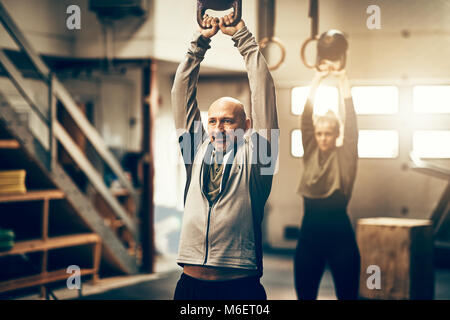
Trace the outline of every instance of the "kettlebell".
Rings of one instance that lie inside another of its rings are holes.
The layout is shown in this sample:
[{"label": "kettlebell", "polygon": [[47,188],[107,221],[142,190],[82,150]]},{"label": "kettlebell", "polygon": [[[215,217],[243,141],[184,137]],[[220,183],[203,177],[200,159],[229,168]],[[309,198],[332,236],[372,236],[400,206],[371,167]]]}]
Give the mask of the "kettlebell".
[{"label": "kettlebell", "polygon": [[234,10],[234,19],[233,23],[225,26],[235,26],[241,20],[242,12],[242,0],[197,0],[197,21],[200,27],[204,29],[208,29],[202,26],[203,17],[207,9],[218,11],[224,11],[233,8]]},{"label": "kettlebell", "polygon": [[345,37],[342,32],[338,30],[333,29],[326,32],[322,33],[318,41],[317,46],[317,54],[316,63],[318,67],[323,60],[329,60],[335,62],[340,62],[340,70],[345,69],[346,59],[346,54],[348,47],[348,43]]},{"label": "kettlebell", "polygon": [[[310,38],[305,41],[302,47],[301,52],[301,56],[304,64],[309,68],[315,68],[319,70],[319,66],[324,60],[328,60],[334,62],[339,62],[340,66],[338,70],[344,69],[346,64],[346,58],[348,47],[348,42],[344,35],[341,31],[335,29],[331,29],[321,34],[320,38]],[[308,64],[305,58],[305,49],[308,43],[317,39],[317,46],[316,63],[313,65]]]}]

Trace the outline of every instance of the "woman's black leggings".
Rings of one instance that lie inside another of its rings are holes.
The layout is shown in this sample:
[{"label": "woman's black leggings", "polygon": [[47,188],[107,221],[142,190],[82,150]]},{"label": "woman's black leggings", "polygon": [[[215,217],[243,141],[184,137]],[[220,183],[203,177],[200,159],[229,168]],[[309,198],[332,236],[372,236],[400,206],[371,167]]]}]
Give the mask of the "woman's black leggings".
[{"label": "woman's black leggings", "polygon": [[298,241],[295,258],[295,285],[298,299],[312,300],[317,298],[320,281],[325,269],[326,263],[328,263],[334,280],[336,294],[338,299],[358,299],[358,294],[360,271],[360,256],[353,229],[346,211],[346,201],[344,196],[337,192],[329,197],[322,199],[314,199],[304,198],[305,211]]}]

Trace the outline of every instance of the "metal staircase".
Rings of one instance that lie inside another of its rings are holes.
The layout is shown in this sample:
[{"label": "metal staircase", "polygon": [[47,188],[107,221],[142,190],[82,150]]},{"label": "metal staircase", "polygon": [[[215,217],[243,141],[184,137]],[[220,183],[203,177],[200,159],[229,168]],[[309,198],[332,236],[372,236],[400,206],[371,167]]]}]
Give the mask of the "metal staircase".
[{"label": "metal staircase", "polygon": [[[87,242],[97,243],[101,241],[102,263],[108,264],[126,274],[137,273],[139,268],[139,242],[137,213],[139,209],[139,199],[136,191],[118,161],[108,148],[99,134],[80,110],[74,100],[64,86],[48,68],[24,36],[0,1],[0,21],[3,27],[34,69],[37,80],[48,103],[42,103],[42,99],[38,99],[30,87],[27,77],[8,55],[7,51],[0,49],[0,72],[17,91],[29,109],[29,114],[39,122],[40,134],[32,130],[29,121],[24,121],[7,94],[3,93],[0,85],[0,133],[5,132],[5,137],[0,136],[0,157],[8,157],[8,150],[19,150],[24,162],[30,164],[39,173],[35,175],[46,181],[42,186],[36,183],[38,190],[29,190],[26,195],[3,199],[0,195],[0,201],[16,202],[38,200],[47,203],[56,195],[71,207],[93,235],[86,235]],[[117,178],[124,189],[118,193],[109,189],[94,164],[79,147],[72,136],[58,120],[56,108],[62,108],[71,118],[97,155]],[[11,252],[2,252],[0,258],[9,255],[22,254],[32,250],[45,252],[54,249],[55,242],[61,247],[83,244],[83,236],[69,235],[65,240],[48,238],[46,233],[42,231],[42,237],[31,240],[37,242],[29,244],[29,240],[17,243]],[[83,174],[103,206],[99,207],[90,196],[80,189],[58,161],[58,147],[63,148]],[[39,278],[35,285],[62,279],[69,275],[60,273],[55,279],[55,273],[49,273],[44,268],[41,275],[34,276]],[[119,198],[125,194],[135,203],[134,208],[126,208]],[[93,274],[99,263],[97,246],[93,269],[89,269]],[[5,218],[0,211],[0,223]],[[12,279],[18,283],[25,283],[17,279]],[[51,195],[46,195],[45,190],[49,191]],[[0,293],[3,286],[0,281]],[[106,213],[98,208],[105,208]],[[123,233],[128,235],[124,240]]]}]

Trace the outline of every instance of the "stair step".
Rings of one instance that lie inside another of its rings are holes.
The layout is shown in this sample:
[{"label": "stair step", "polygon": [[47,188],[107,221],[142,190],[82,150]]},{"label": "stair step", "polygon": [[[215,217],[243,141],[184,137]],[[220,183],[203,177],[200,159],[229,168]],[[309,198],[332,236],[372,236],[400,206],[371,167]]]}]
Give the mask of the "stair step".
[{"label": "stair step", "polygon": [[0,252],[0,257],[6,256],[23,254],[33,252],[43,251],[67,247],[77,246],[94,243],[99,243],[101,240],[97,234],[93,233],[87,233],[85,234],[81,234],[66,236],[53,237],[46,240],[32,240],[22,241],[16,242],[11,250],[4,252]]},{"label": "stair step", "polygon": [[124,188],[119,188],[121,189],[115,189],[111,190],[111,192],[114,196],[118,197],[131,196],[131,194],[128,190]]},{"label": "stair step", "polygon": [[51,190],[35,190],[29,191],[23,194],[8,194],[0,195],[0,203],[13,202],[19,202],[32,201],[50,199],[48,200],[57,199],[62,199],[66,196],[62,191],[55,189]]},{"label": "stair step", "polygon": [[20,148],[20,145],[18,141],[13,139],[10,139],[6,140],[0,140],[0,149],[16,149]]},{"label": "stair step", "polygon": [[[0,292],[5,292],[7,291],[36,286],[67,279],[72,274],[67,273],[65,269],[61,270],[53,271],[36,275],[0,282]],[[80,269],[81,276],[88,275],[95,275],[97,270],[93,269]]]}]

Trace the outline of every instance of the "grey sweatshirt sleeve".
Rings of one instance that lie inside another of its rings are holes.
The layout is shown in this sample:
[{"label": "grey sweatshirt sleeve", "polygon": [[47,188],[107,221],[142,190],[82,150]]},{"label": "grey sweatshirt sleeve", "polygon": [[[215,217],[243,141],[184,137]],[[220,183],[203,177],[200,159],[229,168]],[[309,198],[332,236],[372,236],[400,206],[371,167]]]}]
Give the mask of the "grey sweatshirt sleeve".
[{"label": "grey sweatshirt sleeve", "polygon": [[204,129],[202,125],[196,97],[199,71],[201,62],[204,58],[206,51],[210,48],[209,44],[211,39],[203,37],[198,30],[194,35],[187,53],[184,59],[180,64],[176,72],[174,82],[171,93],[173,111],[176,129],[179,137],[186,132],[193,133],[201,129],[202,135]]},{"label": "grey sweatshirt sleeve", "polygon": [[252,120],[253,126],[253,130],[257,132],[270,142],[271,138],[271,134],[265,130],[278,129],[275,88],[273,80],[264,57],[259,50],[259,47],[254,37],[245,26],[234,34],[232,38],[237,48],[243,57],[245,62],[247,72],[251,91],[251,110],[249,116]]}]

